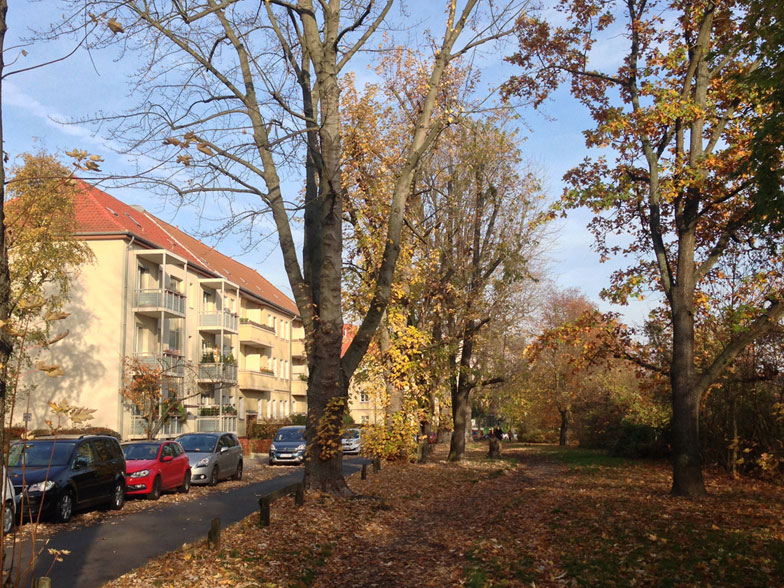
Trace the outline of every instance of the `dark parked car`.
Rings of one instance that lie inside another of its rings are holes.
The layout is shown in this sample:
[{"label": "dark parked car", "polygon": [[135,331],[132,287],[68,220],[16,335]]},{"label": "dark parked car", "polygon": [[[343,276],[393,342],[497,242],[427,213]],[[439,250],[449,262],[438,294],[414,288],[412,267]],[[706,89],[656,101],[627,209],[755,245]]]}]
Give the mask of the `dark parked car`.
[{"label": "dark parked car", "polygon": [[125,498],[125,477],[126,463],[118,441],[114,437],[99,435],[86,435],[79,437],[44,438],[16,442],[11,445],[9,459],[9,476],[16,492],[21,498],[22,515],[34,520],[38,518],[38,512],[59,522],[68,522],[74,510],[104,504],[116,509],[122,508]]},{"label": "dark parked car", "polygon": [[269,450],[269,464],[274,465],[279,463],[298,464],[303,463],[306,448],[305,431],[305,426],[287,426],[279,429],[274,438]]},{"label": "dark parked car", "polygon": [[184,449],[189,460],[191,471],[191,483],[196,484],[206,484],[215,485],[221,479],[231,478],[238,480],[242,478],[243,469],[242,448],[237,437],[234,433],[219,433],[192,433],[181,435],[176,439]]},{"label": "dark parked car", "polygon": [[126,461],[126,477],[127,483],[126,494],[131,495],[145,495],[152,500],[157,500],[160,496],[162,491],[175,489],[186,494],[190,490],[191,471],[189,461],[182,446],[177,441],[148,440],[123,443],[122,447]]}]

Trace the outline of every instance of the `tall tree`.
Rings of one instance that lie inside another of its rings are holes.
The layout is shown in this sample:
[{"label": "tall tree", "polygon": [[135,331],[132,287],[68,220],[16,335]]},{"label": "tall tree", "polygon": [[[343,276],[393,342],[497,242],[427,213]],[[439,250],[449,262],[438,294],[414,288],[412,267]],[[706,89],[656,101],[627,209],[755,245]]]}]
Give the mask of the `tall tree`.
[{"label": "tall tree", "polygon": [[[305,467],[306,485],[335,493],[349,492],[342,475],[339,433],[350,379],[365,352],[385,310],[399,250],[405,205],[419,161],[440,132],[443,121],[433,116],[439,98],[443,76],[455,58],[504,35],[520,9],[516,2],[500,5],[472,0],[445,3],[445,22],[441,39],[430,39],[434,57],[421,92],[390,199],[384,254],[378,267],[370,305],[348,350],[341,356],[343,326],[341,274],[343,257],[342,231],[344,188],[342,182],[343,155],[339,77],[350,69],[358,53],[381,27],[394,2],[333,0],[329,2],[270,0],[263,3],[232,0],[198,0],[194,2],[165,2],[92,0],[73,4],[106,26],[106,35],[98,44],[119,41],[124,48],[133,44],[147,60],[137,81],[141,105],[115,120],[117,137],[131,137],[131,150],[159,159],[171,173],[164,183],[184,196],[223,193],[233,201],[234,223],[268,211],[273,219],[289,282],[305,327],[308,364],[308,450]],[[283,182],[296,161],[304,162],[304,203],[297,203],[301,191]],[[304,244],[299,259],[290,218],[302,213]],[[461,47],[457,41],[470,22],[472,34]]]},{"label": "tall tree", "polygon": [[[750,342],[773,329],[784,313],[780,266],[764,277],[769,265],[750,264],[751,280],[759,286],[759,305],[748,309],[740,324],[715,354],[699,363],[695,355],[695,302],[730,246],[751,260],[764,244],[759,229],[771,229],[764,238],[774,250],[780,247],[782,207],[761,207],[752,175],[739,172],[754,148],[757,123],[770,112],[771,105],[741,80],[760,65],[758,48],[748,40],[756,35],[744,4],[735,0],[595,2],[591,0],[563,0],[558,7],[566,13],[569,27],[554,27],[531,18],[520,19],[518,38],[520,51],[509,59],[524,69],[506,86],[510,93],[529,95],[540,104],[564,76],[570,79],[573,94],[588,108],[597,126],[586,133],[588,147],[612,147],[612,158],[589,158],[565,176],[568,187],[561,202],[563,209],[588,207],[595,215],[591,224],[603,259],[620,252],[636,260],[632,267],[616,273],[606,294],[619,303],[651,286],[663,293],[671,324],[670,382],[672,391],[674,464],[672,494],[696,496],[705,494],[700,455],[699,418],[701,400],[724,369]],[[626,49],[613,69],[598,69],[590,61],[608,41],[624,38]],[[608,235],[624,235],[623,246],[608,241]],[[774,162],[781,166],[781,151]]]},{"label": "tall tree", "polygon": [[[537,256],[543,227],[537,224],[539,183],[533,172],[526,168],[516,144],[516,135],[505,128],[503,120],[490,118],[481,122],[468,120],[444,133],[437,148],[423,168],[418,187],[422,193],[412,215],[411,226],[421,252],[420,259],[428,271],[423,293],[431,300],[427,322],[434,343],[446,351],[445,380],[449,382],[454,432],[451,441],[449,459],[457,462],[464,457],[466,436],[470,434],[471,392],[478,387],[500,382],[504,375],[481,373],[478,360],[482,329],[500,317],[525,280],[532,278],[532,262]],[[413,311],[422,315],[424,309]]]}]

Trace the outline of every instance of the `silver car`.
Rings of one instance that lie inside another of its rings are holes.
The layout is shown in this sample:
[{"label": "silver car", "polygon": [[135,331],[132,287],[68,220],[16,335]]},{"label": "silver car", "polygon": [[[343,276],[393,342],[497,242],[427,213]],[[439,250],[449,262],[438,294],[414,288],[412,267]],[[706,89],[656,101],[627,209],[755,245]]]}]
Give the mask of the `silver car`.
[{"label": "silver car", "polygon": [[359,428],[350,428],[342,435],[342,448],[344,454],[359,454],[361,447],[361,433]]},{"label": "silver car", "polygon": [[2,499],[4,504],[3,529],[3,534],[8,534],[13,528],[16,519],[17,505],[21,496],[16,495],[13,485],[8,477],[6,473],[5,466],[2,470],[3,485],[2,490]]},{"label": "silver car", "polygon": [[181,444],[187,455],[191,469],[191,483],[216,485],[219,480],[229,478],[237,480],[242,478],[243,469],[242,448],[237,437],[234,433],[190,433],[179,436],[176,440]]}]

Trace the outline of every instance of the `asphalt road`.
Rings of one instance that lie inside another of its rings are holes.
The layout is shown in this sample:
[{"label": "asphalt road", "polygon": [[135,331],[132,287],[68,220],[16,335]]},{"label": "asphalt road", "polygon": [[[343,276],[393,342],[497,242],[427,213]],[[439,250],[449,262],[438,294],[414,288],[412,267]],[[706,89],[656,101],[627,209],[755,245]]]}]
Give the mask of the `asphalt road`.
[{"label": "asphalt road", "polygon": [[[63,561],[52,564],[52,557],[45,552],[38,560],[34,577],[47,576],[52,580],[52,588],[95,588],[140,566],[155,557],[206,537],[212,518],[220,518],[222,529],[258,511],[258,496],[303,479],[302,467],[276,478],[225,491],[218,490],[199,500],[173,504],[120,517],[111,517],[99,524],[56,534],[50,538],[47,549],[69,550],[70,554],[63,557]],[[344,474],[348,475],[360,470],[364,460],[344,460]]]}]

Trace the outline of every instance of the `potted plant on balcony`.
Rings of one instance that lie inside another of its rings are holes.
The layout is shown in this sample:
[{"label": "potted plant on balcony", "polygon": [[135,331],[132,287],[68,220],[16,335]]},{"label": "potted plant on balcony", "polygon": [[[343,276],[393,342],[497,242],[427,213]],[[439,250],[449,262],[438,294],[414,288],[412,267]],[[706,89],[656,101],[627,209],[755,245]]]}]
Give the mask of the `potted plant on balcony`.
[{"label": "potted plant on balcony", "polygon": [[236,416],[237,414],[237,408],[232,405],[227,405],[223,406],[223,414],[225,415]]},{"label": "potted plant on balcony", "polygon": [[215,363],[214,358],[213,352],[209,350],[207,350],[203,352],[200,363]]},{"label": "potted plant on balcony", "polygon": [[223,355],[222,360],[223,363],[227,365],[235,365],[236,361],[233,355],[234,354],[230,352],[229,354],[225,355]]}]

